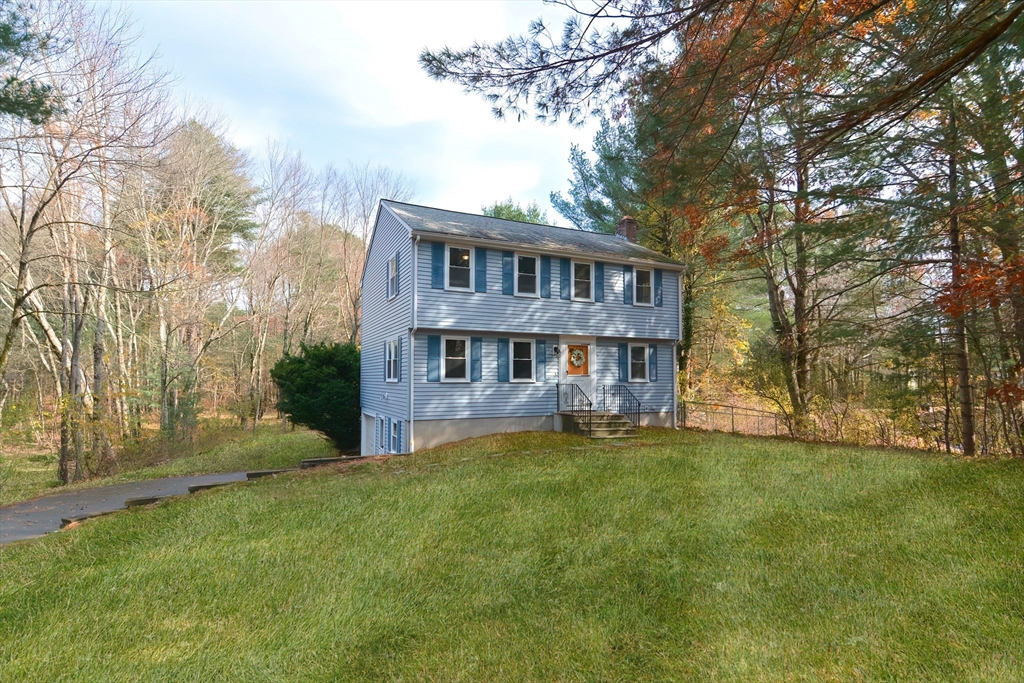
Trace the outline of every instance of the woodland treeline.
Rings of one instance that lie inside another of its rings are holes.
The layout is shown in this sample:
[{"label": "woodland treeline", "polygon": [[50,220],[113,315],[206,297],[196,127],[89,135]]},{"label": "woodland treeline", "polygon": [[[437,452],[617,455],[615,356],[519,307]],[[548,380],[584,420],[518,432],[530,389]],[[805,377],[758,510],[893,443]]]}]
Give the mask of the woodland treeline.
[{"label": "woodland treeline", "polygon": [[176,106],[171,82],[158,63],[137,53],[131,19],[120,11],[72,0],[31,5],[3,4],[0,31],[0,59],[7,85],[0,92],[0,437],[7,445],[24,441],[59,450],[59,479],[67,481],[109,471],[132,445],[148,438],[190,437],[202,416],[229,416],[252,428],[275,404],[268,370],[278,358],[304,343],[355,340],[359,333],[359,282],[366,247],[379,197],[409,199],[412,189],[403,176],[377,166],[312,169],[296,153],[272,143],[255,159],[230,144],[225,123],[195,108]]},{"label": "woodland treeline", "polygon": [[839,0],[808,2],[748,0],[614,0],[597,4],[559,3],[575,14],[559,31],[537,20],[527,34],[491,44],[424,52],[420,62],[434,78],[453,81],[492,101],[497,116],[603,120],[592,151],[572,150],[574,176],[569,197],[551,196],[557,211],[580,228],[608,231],[624,213],[640,220],[642,242],[689,265],[683,289],[684,340],[679,349],[682,387],[688,399],[742,402],[781,411],[795,436],[979,453],[1023,453],[1024,257],[1021,253],[1024,101],[1024,2]]}]

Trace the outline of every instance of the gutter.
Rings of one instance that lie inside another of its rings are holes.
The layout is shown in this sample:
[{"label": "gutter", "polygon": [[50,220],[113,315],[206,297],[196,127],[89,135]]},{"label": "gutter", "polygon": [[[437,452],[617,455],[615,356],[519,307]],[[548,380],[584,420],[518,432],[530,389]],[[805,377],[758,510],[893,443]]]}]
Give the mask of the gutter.
[{"label": "gutter", "polygon": [[408,449],[410,454],[415,451],[414,444],[415,414],[414,407],[414,369],[415,347],[415,335],[418,329],[417,312],[418,251],[420,236],[416,235],[413,240],[413,252],[411,276],[411,298],[412,326],[409,331],[409,358],[407,375],[409,384],[409,397],[408,401],[409,411]]}]

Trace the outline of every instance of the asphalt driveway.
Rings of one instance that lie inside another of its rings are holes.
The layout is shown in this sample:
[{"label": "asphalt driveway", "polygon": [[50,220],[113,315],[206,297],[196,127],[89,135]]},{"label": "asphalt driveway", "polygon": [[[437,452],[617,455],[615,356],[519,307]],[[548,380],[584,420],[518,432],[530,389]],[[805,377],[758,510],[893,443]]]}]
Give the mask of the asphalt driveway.
[{"label": "asphalt driveway", "polygon": [[189,493],[189,486],[220,484],[246,480],[246,471],[226,473],[167,478],[103,486],[60,493],[14,504],[0,508],[0,545],[19,540],[41,536],[61,528],[63,519],[89,514],[108,512],[124,508],[126,499],[175,496]]}]

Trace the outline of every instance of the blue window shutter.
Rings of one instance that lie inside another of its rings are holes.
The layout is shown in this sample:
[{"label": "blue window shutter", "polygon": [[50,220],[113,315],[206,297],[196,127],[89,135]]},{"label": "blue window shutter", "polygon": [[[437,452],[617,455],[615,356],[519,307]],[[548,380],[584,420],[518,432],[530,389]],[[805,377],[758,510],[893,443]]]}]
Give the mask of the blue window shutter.
[{"label": "blue window shutter", "polygon": [[628,382],[629,374],[628,376],[629,364],[628,354],[629,352],[627,343],[618,343],[618,382]]},{"label": "blue window shutter", "polygon": [[470,351],[470,378],[471,382],[480,382],[482,379],[482,337],[472,337]]},{"label": "blue window shutter", "polygon": [[475,292],[487,292],[487,250],[478,246],[475,250]]},{"label": "blue window shutter", "polygon": [[571,267],[571,260],[563,257],[560,261],[560,299],[571,299],[571,275],[570,271]]},{"label": "blue window shutter", "polygon": [[386,382],[388,378],[388,348],[391,342],[386,340],[385,343],[384,355],[383,358],[385,362],[384,365],[384,371],[383,378]]},{"label": "blue window shutter", "polygon": [[536,367],[536,371],[535,373],[537,382],[542,382],[546,381],[546,346],[544,340],[538,339],[535,343]]},{"label": "blue window shutter", "polygon": [[391,452],[391,436],[392,422],[391,418],[386,418],[385,445],[386,443],[385,452]]},{"label": "blue window shutter", "polygon": [[514,252],[502,252],[502,291],[503,295],[514,295],[514,284],[513,280],[514,274]]},{"label": "blue window shutter", "polygon": [[624,304],[631,305],[633,302],[633,271],[632,266],[626,265],[623,268],[623,300]]},{"label": "blue window shutter", "polygon": [[594,298],[595,302],[604,302],[604,262],[596,262],[594,268]]},{"label": "blue window shutter", "polygon": [[509,338],[499,338],[497,341],[497,358],[498,382],[509,382]]},{"label": "blue window shutter", "polygon": [[654,269],[654,305],[657,307],[663,307],[663,271],[660,269]]},{"label": "blue window shutter", "polygon": [[432,335],[427,337],[427,382],[440,382],[441,349],[441,337],[436,335]]},{"label": "blue window shutter", "polygon": [[445,245],[442,243],[432,243],[431,274],[431,287],[435,289],[444,289],[444,271]]},{"label": "blue window shutter", "polygon": [[400,383],[402,381],[403,353],[403,341],[402,337],[398,337],[398,356],[397,379]]},{"label": "blue window shutter", "polygon": [[657,382],[658,378],[657,367],[657,345],[653,344],[649,344],[648,365],[648,378],[650,382]]},{"label": "blue window shutter", "polygon": [[397,296],[400,290],[401,281],[400,274],[401,261],[400,260],[400,253],[396,253],[394,258],[395,258],[396,267],[395,290],[395,295]]},{"label": "blue window shutter", "polygon": [[551,294],[551,260],[550,256],[542,256],[540,258],[540,296],[543,298],[550,298]]},{"label": "blue window shutter", "polygon": [[403,426],[402,421],[398,421],[398,452],[400,453],[405,451],[403,440]]}]

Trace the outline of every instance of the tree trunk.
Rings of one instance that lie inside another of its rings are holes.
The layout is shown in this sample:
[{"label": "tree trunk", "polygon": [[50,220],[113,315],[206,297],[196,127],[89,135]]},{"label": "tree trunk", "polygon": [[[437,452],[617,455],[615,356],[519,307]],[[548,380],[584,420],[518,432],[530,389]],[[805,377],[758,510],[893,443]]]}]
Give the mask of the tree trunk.
[{"label": "tree trunk", "polygon": [[693,283],[689,275],[684,275],[682,291],[682,340],[679,346],[678,355],[679,370],[682,377],[676,379],[680,382],[681,393],[684,397],[688,395],[690,387],[690,362],[693,343],[694,305]]},{"label": "tree trunk", "polygon": [[963,265],[962,261],[958,198],[959,188],[957,158],[957,136],[955,114],[949,113],[947,136],[949,157],[948,161],[949,221],[949,244],[951,259],[951,287],[956,307],[953,318],[954,345],[957,364],[959,395],[961,411],[963,449],[964,456],[975,456],[975,436],[974,411],[966,331],[965,311],[960,298],[963,288]]}]

